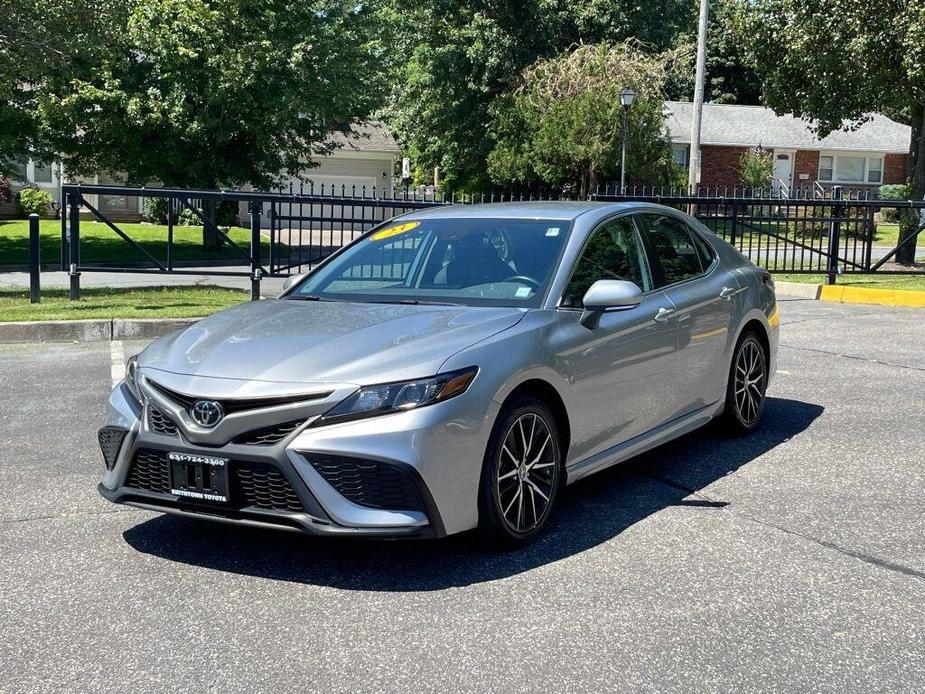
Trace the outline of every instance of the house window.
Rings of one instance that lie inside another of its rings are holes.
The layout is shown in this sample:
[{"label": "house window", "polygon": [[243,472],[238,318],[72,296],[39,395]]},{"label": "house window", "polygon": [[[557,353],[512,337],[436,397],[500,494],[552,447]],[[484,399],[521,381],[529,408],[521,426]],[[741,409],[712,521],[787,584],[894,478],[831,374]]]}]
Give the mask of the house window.
[{"label": "house window", "polygon": [[33,182],[38,183],[52,183],[52,168],[50,164],[46,164],[35,162],[33,166]]},{"label": "house window", "polygon": [[821,155],[819,161],[818,180],[826,182],[849,183],[867,183],[880,184],[883,179],[883,158],[874,156],[869,157],[854,155]]},{"label": "house window", "polygon": [[674,144],[672,147],[672,151],[673,161],[679,166],[686,169],[688,167],[689,163],[688,155],[689,149],[688,145],[682,144]]}]

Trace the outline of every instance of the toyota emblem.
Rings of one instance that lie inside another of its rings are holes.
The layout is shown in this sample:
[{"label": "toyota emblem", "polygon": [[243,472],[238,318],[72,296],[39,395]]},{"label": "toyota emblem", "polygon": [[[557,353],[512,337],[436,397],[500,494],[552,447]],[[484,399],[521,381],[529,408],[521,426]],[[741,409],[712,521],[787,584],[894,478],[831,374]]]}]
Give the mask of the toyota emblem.
[{"label": "toyota emblem", "polygon": [[194,421],[201,426],[211,428],[218,424],[224,416],[224,411],[220,403],[212,400],[197,400],[193,405],[191,409],[191,415]]}]

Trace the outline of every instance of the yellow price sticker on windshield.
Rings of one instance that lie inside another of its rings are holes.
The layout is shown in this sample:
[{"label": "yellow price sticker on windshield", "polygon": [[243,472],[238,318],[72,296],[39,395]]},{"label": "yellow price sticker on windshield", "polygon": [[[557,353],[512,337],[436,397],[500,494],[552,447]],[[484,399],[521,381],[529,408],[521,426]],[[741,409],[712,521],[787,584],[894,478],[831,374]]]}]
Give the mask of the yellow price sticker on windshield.
[{"label": "yellow price sticker on windshield", "polygon": [[372,240],[379,240],[402,234],[419,226],[420,222],[414,221],[379,230],[372,235]]}]

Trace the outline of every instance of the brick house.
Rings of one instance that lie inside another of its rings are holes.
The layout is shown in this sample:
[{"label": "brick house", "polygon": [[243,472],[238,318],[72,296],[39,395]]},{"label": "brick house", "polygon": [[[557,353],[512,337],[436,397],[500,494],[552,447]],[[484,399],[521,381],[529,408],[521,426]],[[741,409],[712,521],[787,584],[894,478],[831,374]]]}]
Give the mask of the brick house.
[{"label": "brick house", "polygon": [[[774,172],[770,183],[774,191],[786,195],[796,190],[809,189],[818,184],[826,188],[837,184],[849,189],[868,190],[875,194],[879,185],[904,183],[908,175],[908,157],[911,129],[880,114],[872,114],[871,119],[852,131],[834,131],[824,138],[816,137],[807,122],[790,115],[780,116],[767,107],[721,104],[704,104],[702,122],[700,184],[705,187],[742,187],[739,175],[739,159],[746,149],[761,147],[773,154]],[[671,101],[665,103],[668,129],[676,162],[685,167],[688,163],[692,114],[692,103]]]}]

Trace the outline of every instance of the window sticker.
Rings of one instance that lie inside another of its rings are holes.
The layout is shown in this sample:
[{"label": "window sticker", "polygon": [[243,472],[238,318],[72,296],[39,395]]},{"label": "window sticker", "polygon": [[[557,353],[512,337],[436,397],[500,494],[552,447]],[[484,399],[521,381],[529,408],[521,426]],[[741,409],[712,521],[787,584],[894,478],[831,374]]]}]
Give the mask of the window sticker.
[{"label": "window sticker", "polygon": [[560,227],[548,227],[544,236],[549,237],[555,237],[559,235],[560,231]]},{"label": "window sticker", "polygon": [[529,297],[532,291],[531,287],[519,287],[515,292],[515,296],[518,298],[524,298]]},{"label": "window sticker", "polygon": [[379,240],[384,239],[404,233],[413,229],[419,226],[421,222],[415,221],[384,228],[374,233],[371,238],[374,240]]}]

